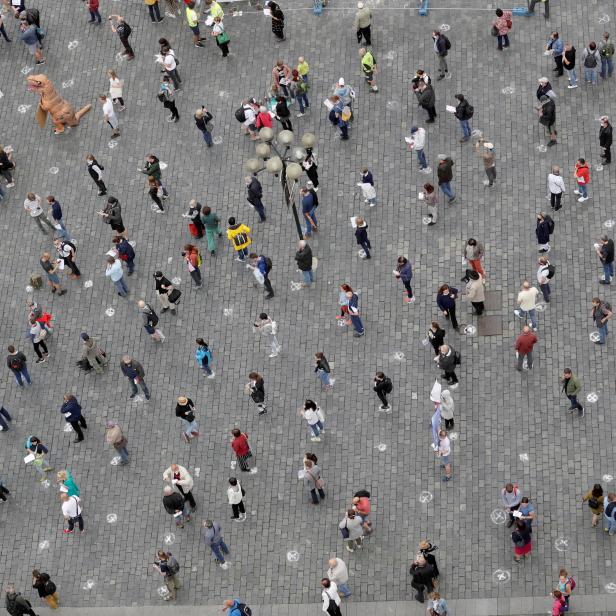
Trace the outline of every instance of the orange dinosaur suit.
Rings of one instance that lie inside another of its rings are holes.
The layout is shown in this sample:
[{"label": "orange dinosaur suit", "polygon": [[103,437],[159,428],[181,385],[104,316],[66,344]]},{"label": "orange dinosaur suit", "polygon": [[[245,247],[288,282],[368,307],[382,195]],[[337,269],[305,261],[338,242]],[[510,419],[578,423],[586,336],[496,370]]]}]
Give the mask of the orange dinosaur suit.
[{"label": "orange dinosaur suit", "polygon": [[59,134],[63,133],[66,126],[77,126],[81,118],[91,110],[91,105],[87,105],[76,112],[72,106],[57,93],[51,81],[44,75],[40,74],[27,77],[28,90],[36,92],[41,96],[40,101],[36,111],[36,117],[42,129],[45,127],[48,112],[50,114],[55,128],[54,133]]}]

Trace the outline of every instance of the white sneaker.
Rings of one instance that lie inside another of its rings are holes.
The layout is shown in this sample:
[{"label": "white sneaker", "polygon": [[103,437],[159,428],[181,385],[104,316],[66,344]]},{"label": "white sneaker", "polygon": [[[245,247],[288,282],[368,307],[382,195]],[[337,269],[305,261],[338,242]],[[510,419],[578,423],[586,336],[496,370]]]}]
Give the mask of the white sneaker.
[{"label": "white sneaker", "polygon": [[298,118],[302,117],[306,114],[299,112],[301,113],[297,113],[296,116]]},{"label": "white sneaker", "polygon": [[420,169],[420,172],[426,174],[430,174],[432,171],[431,167],[427,167],[423,169]]},{"label": "white sneaker", "polygon": [[211,374],[206,377],[209,379],[213,379],[215,377],[215,373],[213,371]]},{"label": "white sneaker", "polygon": [[573,190],[574,194],[580,195],[581,194],[579,190],[574,190],[574,192]]},{"label": "white sneaker", "polygon": [[513,311],[515,315],[519,318],[522,318],[521,311],[516,309],[516,310]]},{"label": "white sneaker", "polygon": [[484,180],[483,183],[483,185],[487,186],[489,185],[489,181],[488,180]]},{"label": "white sneaker", "polygon": [[251,474],[255,474],[259,471],[258,470],[255,466],[255,468],[250,469],[249,473]]},{"label": "white sneaker", "polygon": [[274,358],[278,356],[278,353],[273,353],[269,355],[269,358]]},{"label": "white sneaker", "polygon": [[321,438],[319,437],[314,437],[314,436],[309,439],[313,442],[321,442]]},{"label": "white sneaker", "polygon": [[588,197],[580,197],[578,200],[578,202],[584,202],[588,200],[590,198]]},{"label": "white sneaker", "polygon": [[567,89],[573,89],[578,87],[578,85],[576,84],[574,85],[570,85],[566,86],[569,88]]},{"label": "white sneaker", "polygon": [[345,547],[347,551],[351,552],[352,554],[355,550],[351,548],[347,545]]},{"label": "white sneaker", "polygon": [[226,563],[221,563],[220,565],[221,569],[226,570],[228,569],[228,563],[224,562]]},{"label": "white sneaker", "polygon": [[377,204],[373,202],[369,204],[369,207],[375,207],[376,205]]},{"label": "white sneaker", "polygon": [[7,183],[6,186],[7,188],[11,188],[15,186],[15,182],[10,182],[12,183]]}]

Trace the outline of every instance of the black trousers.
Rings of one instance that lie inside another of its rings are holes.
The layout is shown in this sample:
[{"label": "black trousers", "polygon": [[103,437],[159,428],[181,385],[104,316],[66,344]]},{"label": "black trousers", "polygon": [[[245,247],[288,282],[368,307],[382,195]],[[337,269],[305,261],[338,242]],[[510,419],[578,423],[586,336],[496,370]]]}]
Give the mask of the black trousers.
[{"label": "black trousers", "polygon": [[358,43],[361,43],[362,39],[362,35],[367,45],[371,45],[371,27],[369,24],[367,27],[363,28],[359,28],[357,31],[357,39]]},{"label": "black trousers", "polygon": [[610,146],[604,147],[604,151],[602,155],[602,158],[604,158],[604,163],[609,164],[607,163],[611,163],[611,144]]},{"label": "black trousers", "polygon": [[274,295],[274,291],[270,280],[269,279],[268,275],[265,275],[264,280],[264,286],[269,295]]},{"label": "black trousers", "polygon": [[475,314],[479,316],[480,315],[482,315],[485,309],[485,306],[483,301],[481,302],[471,302],[472,305],[475,311]]},{"label": "black trousers", "polygon": [[128,38],[120,38],[120,40],[123,45],[125,49],[126,54],[130,57],[134,57],[134,52],[128,40]]},{"label": "black trousers", "polygon": [[42,348],[44,354],[48,354],[48,350],[44,340],[39,341],[41,342],[33,342],[33,347],[35,352],[40,359],[42,359],[43,355],[40,349]]},{"label": "black trousers", "polygon": [[562,76],[564,71],[563,66],[563,57],[564,56],[560,55],[558,56],[554,56],[554,60],[556,65],[557,71],[558,76]]},{"label": "black trousers", "polygon": [[[540,0],[529,0],[528,10],[531,12],[534,12],[534,9],[537,2],[540,2]],[[549,18],[549,0],[544,1],[544,14],[545,18]]]},{"label": "black trousers", "polygon": [[69,257],[63,257],[64,262],[66,266],[68,266],[74,276],[81,276],[81,273],[75,262]]},{"label": "black trousers", "polygon": [[163,104],[164,107],[170,110],[174,118],[179,120],[179,113],[176,106],[175,101],[171,100],[172,101],[165,101]]},{"label": "black trousers", "polygon": [[313,166],[306,170],[306,174],[311,182],[312,182],[315,188],[317,188],[319,184],[318,177],[318,173],[317,169]]},{"label": "black trousers", "polygon": [[281,122],[283,129],[293,131],[292,123],[288,117],[286,118],[279,118],[280,123]]},{"label": "black trousers", "polygon": [[456,315],[456,309],[455,304],[453,307],[448,310],[448,313],[447,317],[451,322],[452,326],[456,329],[458,328],[458,323]]},{"label": "black trousers", "polygon": [[433,588],[431,584],[429,586],[424,584],[417,583],[413,581],[412,580],[411,585],[414,589],[418,591],[418,596],[419,594],[422,598],[426,591],[430,593],[433,589]]},{"label": "black trousers", "polygon": [[184,496],[185,501],[189,502],[190,505],[193,510],[197,508],[196,502],[192,493],[192,491],[185,492],[181,485],[177,484],[178,491]]},{"label": "black trousers", "polygon": [[84,440],[84,435],[81,428],[87,429],[87,424],[84,417],[80,416],[78,420],[69,422],[76,434],[79,440]]},{"label": "black trousers", "polygon": [[323,489],[321,488],[317,488],[317,489],[313,489],[310,491],[313,503],[316,504],[320,503],[319,502],[319,498],[317,496],[317,490],[321,500],[325,499],[325,493]]},{"label": "black trousers", "polygon": [[77,523],[79,530],[82,531],[84,530],[84,524],[83,520],[82,515],[78,515],[77,517],[73,518],[69,518],[68,523],[68,530],[74,530],[75,523]]},{"label": "black trousers", "polygon": [[562,193],[550,193],[551,208],[555,210],[558,210],[562,207],[561,202],[562,197]]},{"label": "black trousers", "polygon": [[444,371],[444,378],[452,384],[458,383],[458,380],[456,374],[454,370],[450,371]]},{"label": "black trousers", "polygon": [[429,118],[427,119],[431,120],[434,120],[437,115],[436,111],[435,106],[430,106],[432,107],[425,107],[423,108],[427,111]]},{"label": "black trousers", "polygon": [[7,500],[6,495],[8,495],[10,493],[8,489],[2,485],[0,483],[0,500],[5,501]]},{"label": "black trousers", "polygon": [[376,392],[379,399],[382,402],[383,406],[387,407],[388,405],[387,397],[385,392],[380,390]]},{"label": "black trousers", "polygon": [[241,502],[238,504],[231,504],[232,508],[233,516],[234,518],[238,518],[240,513],[244,514],[245,512],[243,501],[239,501]]}]

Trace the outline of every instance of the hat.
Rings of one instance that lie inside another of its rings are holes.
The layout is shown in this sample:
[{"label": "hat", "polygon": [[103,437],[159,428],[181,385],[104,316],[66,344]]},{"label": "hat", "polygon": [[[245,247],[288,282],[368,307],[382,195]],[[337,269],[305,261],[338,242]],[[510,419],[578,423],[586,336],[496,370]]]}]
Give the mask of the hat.
[{"label": "hat", "polygon": [[362,2],[358,2],[357,4],[357,8],[360,9],[364,8],[364,3]]},{"label": "hat", "polygon": [[82,332],[80,335],[81,339],[85,341],[87,341],[89,339],[89,335],[85,332]]},{"label": "hat", "polygon": [[344,78],[341,77],[338,81],[338,85],[344,86],[345,85],[345,81]]},{"label": "hat", "polygon": [[411,134],[412,134],[418,131],[418,127],[416,126],[412,126],[410,130]]},{"label": "hat", "polygon": [[163,275],[162,271],[157,271],[154,273],[154,277],[156,278],[160,278],[164,276]]},{"label": "hat", "polygon": [[493,144],[489,142],[484,142],[484,147],[488,149],[494,149],[494,144]]},{"label": "hat", "polygon": [[549,81],[546,77],[542,77],[538,79],[539,84],[540,83],[548,83]]},{"label": "hat", "polygon": [[469,278],[473,279],[474,280],[478,280],[480,276],[480,274],[479,273],[475,271],[472,271],[468,273]]}]

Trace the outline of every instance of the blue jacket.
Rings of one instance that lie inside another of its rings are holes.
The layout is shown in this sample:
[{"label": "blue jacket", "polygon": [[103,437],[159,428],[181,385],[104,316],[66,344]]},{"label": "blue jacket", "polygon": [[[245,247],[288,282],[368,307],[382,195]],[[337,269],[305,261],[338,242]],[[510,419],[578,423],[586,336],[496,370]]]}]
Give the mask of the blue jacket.
[{"label": "blue jacket", "polygon": [[368,171],[364,174],[362,174],[362,179],[363,183],[367,183],[373,186],[374,186],[373,176],[371,172],[372,171]]},{"label": "blue jacket", "polygon": [[70,423],[78,420],[81,416],[81,407],[75,397],[68,400],[69,401],[64,402],[61,408],[61,413],[63,414],[70,413],[69,417],[65,417],[66,421]]},{"label": "blue jacket", "polygon": [[559,38],[555,40],[548,40],[548,48],[552,49],[554,56],[559,56],[563,54],[564,50],[564,46],[562,40]]},{"label": "blue jacket", "polygon": [[241,616],[241,612],[240,611],[239,606],[241,603],[240,599],[235,599],[233,605],[229,610],[228,616]]},{"label": "blue jacket", "polygon": [[443,311],[447,311],[455,307],[455,298],[452,298],[451,295],[457,296],[458,292],[458,289],[449,286],[449,294],[446,295],[442,294],[437,294],[437,304],[439,308]]},{"label": "blue jacket", "polygon": [[359,299],[357,294],[353,293],[348,305],[349,312],[351,315],[356,316],[359,311],[358,309],[358,305]]},{"label": "blue jacket", "polygon": [[265,262],[265,258],[261,255],[258,260],[257,265],[258,270],[262,273],[265,278],[267,278],[268,273],[267,271],[267,267]]},{"label": "blue jacket", "polygon": [[123,238],[117,245],[117,251],[120,256],[126,256],[128,261],[135,259],[135,254],[134,250],[130,244],[127,240]]},{"label": "blue jacket", "polygon": [[309,213],[312,209],[314,206],[314,199],[312,194],[308,192],[302,199],[302,212],[305,213]]},{"label": "blue jacket", "polygon": [[408,282],[411,280],[413,275],[412,270],[411,264],[409,261],[401,267],[398,267],[398,271],[400,275],[401,280]]},{"label": "blue jacket", "polygon": [[63,215],[62,212],[60,204],[56,201],[54,199],[54,201],[51,205],[51,213],[52,217],[55,221],[59,221],[61,220]]}]

